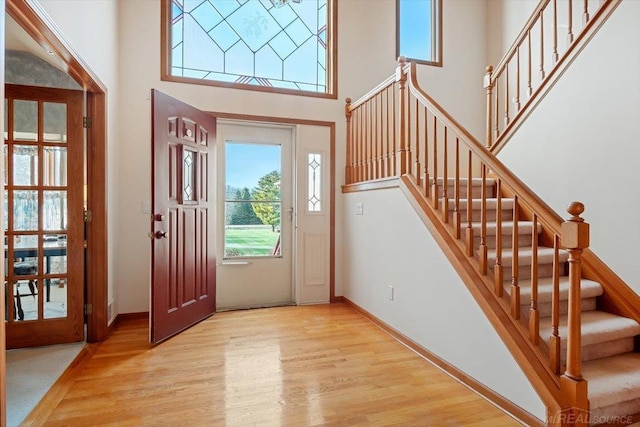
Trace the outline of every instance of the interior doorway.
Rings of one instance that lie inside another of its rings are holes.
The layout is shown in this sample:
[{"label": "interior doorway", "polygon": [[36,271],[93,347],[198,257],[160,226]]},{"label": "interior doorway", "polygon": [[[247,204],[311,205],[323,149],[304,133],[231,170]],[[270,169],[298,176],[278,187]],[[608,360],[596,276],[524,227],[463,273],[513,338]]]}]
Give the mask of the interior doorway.
[{"label": "interior doorway", "polygon": [[5,279],[5,319],[7,349],[84,341],[84,223],[83,219],[84,143],[82,123],[83,93],[78,91],[6,84],[5,89],[5,114],[3,148],[5,163],[4,185]]}]

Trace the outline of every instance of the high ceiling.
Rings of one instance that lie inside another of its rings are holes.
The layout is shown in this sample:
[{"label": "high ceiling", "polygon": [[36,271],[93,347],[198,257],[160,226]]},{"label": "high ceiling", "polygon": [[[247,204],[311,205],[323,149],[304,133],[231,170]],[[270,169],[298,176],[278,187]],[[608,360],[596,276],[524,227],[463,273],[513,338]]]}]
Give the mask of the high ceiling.
[{"label": "high ceiling", "polygon": [[67,72],[66,64],[56,56],[48,53],[48,49],[41,46],[34,40],[29,35],[19,24],[8,15],[5,16],[6,23],[5,32],[5,50],[14,50],[28,52],[36,56],[49,63],[55,67],[65,72]]}]

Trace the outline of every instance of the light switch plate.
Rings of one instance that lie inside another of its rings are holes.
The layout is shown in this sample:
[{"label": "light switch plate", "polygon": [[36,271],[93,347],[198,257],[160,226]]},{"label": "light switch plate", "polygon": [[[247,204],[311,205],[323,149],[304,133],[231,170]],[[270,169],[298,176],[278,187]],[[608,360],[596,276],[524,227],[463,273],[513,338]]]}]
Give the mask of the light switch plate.
[{"label": "light switch plate", "polygon": [[358,215],[363,215],[363,203],[361,202],[357,203],[356,202],[355,209],[355,214]]},{"label": "light switch plate", "polygon": [[151,207],[150,202],[146,201],[145,201],[143,202],[142,203],[142,213],[145,214],[149,214],[151,211]]}]

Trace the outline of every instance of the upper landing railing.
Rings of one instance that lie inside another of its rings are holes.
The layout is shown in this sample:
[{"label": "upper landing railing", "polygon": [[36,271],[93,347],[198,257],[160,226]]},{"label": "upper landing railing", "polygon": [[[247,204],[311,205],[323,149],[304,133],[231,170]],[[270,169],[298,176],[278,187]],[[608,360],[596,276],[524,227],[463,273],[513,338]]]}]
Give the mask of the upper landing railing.
[{"label": "upper landing railing", "polygon": [[571,61],[622,0],[541,0],[515,41],[496,67],[488,66],[483,85],[487,91],[487,113],[486,146],[494,153],[501,149],[536,103],[540,100]]}]

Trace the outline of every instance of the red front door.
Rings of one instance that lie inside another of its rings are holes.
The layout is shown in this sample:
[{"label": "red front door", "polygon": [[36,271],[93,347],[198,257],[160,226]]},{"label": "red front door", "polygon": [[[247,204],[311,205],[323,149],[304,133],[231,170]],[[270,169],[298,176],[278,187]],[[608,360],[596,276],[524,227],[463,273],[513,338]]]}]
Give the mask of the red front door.
[{"label": "red front door", "polygon": [[215,238],[215,212],[208,180],[215,177],[213,152],[216,134],[216,118],[158,91],[152,90],[152,147],[153,152],[152,175],[153,184],[152,215],[152,269],[151,342],[157,343],[174,335],[213,314],[215,310],[216,274]]}]

